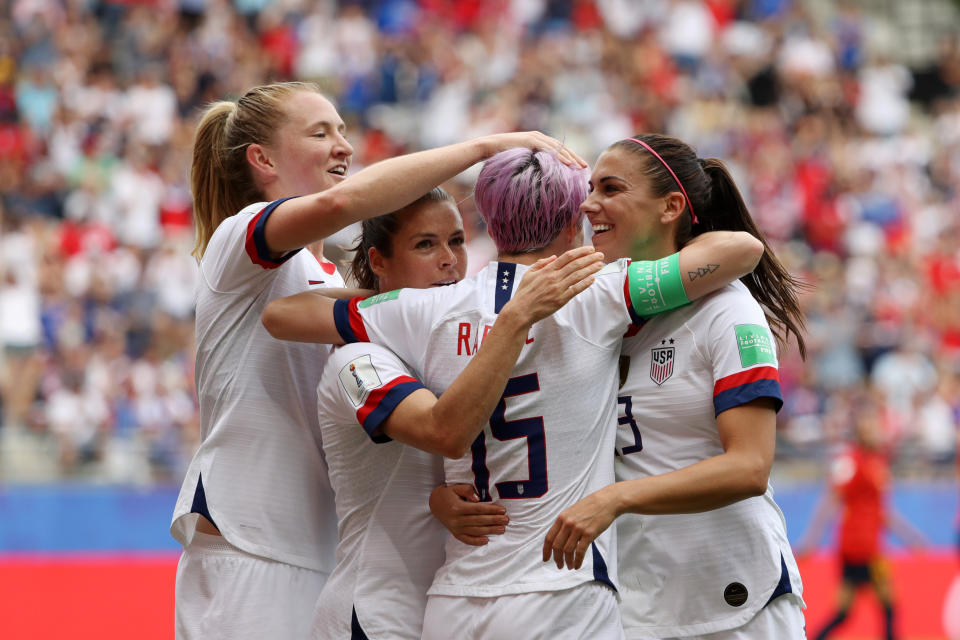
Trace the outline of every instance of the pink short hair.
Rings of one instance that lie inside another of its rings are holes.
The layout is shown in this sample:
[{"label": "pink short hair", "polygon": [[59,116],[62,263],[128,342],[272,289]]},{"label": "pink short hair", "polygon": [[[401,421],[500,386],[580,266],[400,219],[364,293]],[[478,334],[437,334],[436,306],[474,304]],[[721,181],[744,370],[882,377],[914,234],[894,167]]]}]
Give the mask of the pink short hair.
[{"label": "pink short hair", "polygon": [[582,217],[580,206],[588,195],[588,176],[586,170],[563,165],[553,153],[517,148],[498,153],[486,161],[475,186],[475,200],[479,213],[487,224],[488,232],[501,253],[526,253],[544,248],[556,239],[563,230],[573,224],[579,224]]}]

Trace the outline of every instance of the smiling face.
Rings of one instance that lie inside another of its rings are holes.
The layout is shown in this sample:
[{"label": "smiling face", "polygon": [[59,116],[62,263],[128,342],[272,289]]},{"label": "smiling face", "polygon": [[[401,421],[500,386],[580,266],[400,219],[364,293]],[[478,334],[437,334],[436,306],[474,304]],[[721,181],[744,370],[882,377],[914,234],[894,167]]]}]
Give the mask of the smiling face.
[{"label": "smiling face", "polygon": [[264,187],[267,197],[271,200],[294,195],[304,195],[328,189],[344,179],[352,158],[353,149],[344,136],[345,125],[332,103],[320,94],[309,91],[296,91],[285,101],[284,110],[286,117],[269,144],[261,146],[272,164],[270,179]]},{"label": "smiling face", "polygon": [[604,152],[598,159],[591,176],[589,195],[581,206],[581,211],[587,216],[593,230],[592,245],[609,260],[625,257],[637,259],[657,259],[674,252],[673,227],[663,221],[663,216],[667,208],[667,198],[652,196],[649,179],[643,174],[636,155],[623,150],[614,148]]},{"label": "smiling face", "polygon": [[452,201],[445,200],[438,202],[428,202],[404,213],[402,225],[392,238],[392,251],[389,257],[384,255],[375,248],[370,249],[370,267],[379,278],[381,291],[388,291],[399,288],[424,288],[454,284],[464,278],[467,267],[464,230],[460,215]]}]

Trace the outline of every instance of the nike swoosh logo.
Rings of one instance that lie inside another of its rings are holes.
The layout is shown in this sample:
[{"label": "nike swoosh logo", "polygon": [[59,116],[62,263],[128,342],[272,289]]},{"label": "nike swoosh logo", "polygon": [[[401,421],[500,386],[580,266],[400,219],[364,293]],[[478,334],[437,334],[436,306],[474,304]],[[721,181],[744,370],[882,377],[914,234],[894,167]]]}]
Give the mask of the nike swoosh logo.
[{"label": "nike swoosh logo", "polygon": [[325,281],[321,280],[308,280],[308,284],[311,285],[324,284]]}]

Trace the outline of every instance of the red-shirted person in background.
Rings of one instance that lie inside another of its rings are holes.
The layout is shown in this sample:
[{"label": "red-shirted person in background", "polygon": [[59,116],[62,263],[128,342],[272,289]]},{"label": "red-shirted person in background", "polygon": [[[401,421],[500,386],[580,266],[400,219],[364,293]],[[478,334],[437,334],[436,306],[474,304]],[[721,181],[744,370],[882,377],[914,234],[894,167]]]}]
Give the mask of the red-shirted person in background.
[{"label": "red-shirted person in background", "polygon": [[834,511],[841,510],[838,551],[842,565],[842,579],[837,599],[837,612],[815,638],[822,640],[846,620],[858,589],[867,584],[871,586],[883,609],[886,640],[894,639],[894,604],[888,565],[881,552],[882,535],[887,527],[910,546],[924,546],[926,541],[921,533],[887,504],[890,481],[889,463],[882,444],[880,411],[872,402],[861,402],[855,412],[854,440],[849,448],[833,462],[831,470],[831,488],[817,507],[808,530],[798,547],[801,553],[816,544]]}]

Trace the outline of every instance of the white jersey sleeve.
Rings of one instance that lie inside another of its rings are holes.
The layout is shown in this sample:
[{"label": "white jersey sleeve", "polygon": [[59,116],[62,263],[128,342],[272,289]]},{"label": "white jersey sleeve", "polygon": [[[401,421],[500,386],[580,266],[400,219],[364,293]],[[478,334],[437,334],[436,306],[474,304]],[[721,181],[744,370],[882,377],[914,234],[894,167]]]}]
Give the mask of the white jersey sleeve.
[{"label": "white jersey sleeve", "polygon": [[631,303],[629,290],[627,284],[629,261],[624,258],[610,263],[597,273],[593,284],[559,312],[558,316],[569,318],[569,325],[572,330],[583,338],[596,344],[619,344],[625,332],[632,325],[641,325],[645,321],[636,314]]},{"label": "white jersey sleeve", "polygon": [[[775,342],[761,307],[755,303],[734,306],[714,303],[707,303],[704,310],[709,318],[704,336],[699,336],[702,347],[707,353],[707,360],[712,363],[714,381],[713,396],[714,412],[717,416],[724,411],[762,397],[772,398],[778,411],[783,403],[779,382],[778,363]],[[715,296],[714,300],[723,299]]]},{"label": "white jersey sleeve", "polygon": [[299,249],[288,252],[277,258],[272,257],[265,241],[264,230],[266,222],[279,205],[290,198],[286,198],[269,203],[258,203],[245,208],[237,214],[226,219],[220,224],[211,238],[200,266],[201,272],[211,289],[221,292],[231,292],[240,289],[249,289],[252,280],[259,278],[271,278],[275,270],[296,254]]},{"label": "white jersey sleeve", "polygon": [[358,342],[372,342],[387,346],[405,362],[413,366],[420,361],[424,345],[428,342],[431,328],[438,315],[443,313],[443,299],[437,295],[435,290],[400,289],[364,298],[356,298],[349,300],[336,300],[334,310],[336,326],[341,336],[347,344]]},{"label": "white jersey sleeve", "polygon": [[380,427],[393,411],[408,395],[424,387],[418,380],[409,375],[407,367],[394,356],[381,347],[366,345],[359,354],[355,348],[351,350],[351,359],[347,362],[336,362],[341,365],[336,377],[321,387],[329,398],[322,406],[352,407],[353,417],[373,441],[379,443],[392,440],[380,432]]}]

